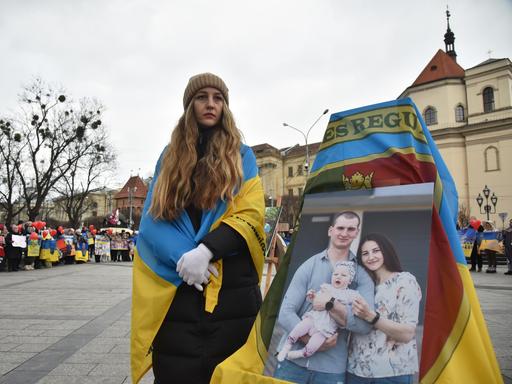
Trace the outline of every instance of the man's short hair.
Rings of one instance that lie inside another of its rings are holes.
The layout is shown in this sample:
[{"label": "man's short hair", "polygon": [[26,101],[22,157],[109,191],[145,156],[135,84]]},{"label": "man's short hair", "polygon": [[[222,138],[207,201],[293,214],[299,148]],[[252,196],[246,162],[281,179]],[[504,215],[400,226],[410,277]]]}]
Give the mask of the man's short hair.
[{"label": "man's short hair", "polygon": [[337,219],[341,216],[343,216],[348,219],[352,219],[356,218],[358,221],[357,227],[359,228],[361,220],[359,215],[353,211],[341,211],[335,215],[331,223],[331,226],[334,226],[336,222]]}]

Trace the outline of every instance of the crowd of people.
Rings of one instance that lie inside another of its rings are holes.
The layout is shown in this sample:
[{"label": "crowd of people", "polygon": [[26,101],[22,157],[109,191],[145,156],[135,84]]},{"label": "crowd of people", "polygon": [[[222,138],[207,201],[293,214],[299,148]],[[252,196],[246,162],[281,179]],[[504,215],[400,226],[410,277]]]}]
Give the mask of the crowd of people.
[{"label": "crowd of people", "polygon": [[92,225],[76,229],[59,226],[54,228],[41,221],[32,222],[28,221],[8,226],[0,223],[0,272],[15,272],[21,270],[30,270],[48,268],[63,264],[78,264],[94,261],[98,263],[103,262],[132,261],[137,234],[122,230],[119,232],[109,228],[99,230]]},{"label": "crowd of people", "polygon": [[[488,266],[485,271],[487,273],[496,273],[497,269],[497,255],[503,253],[505,254],[507,261],[507,271],[503,274],[508,275],[512,275],[512,220],[509,221],[509,226],[501,231],[496,230],[491,222],[487,221],[481,221],[472,216],[465,232],[466,242],[466,246],[470,252],[469,257],[471,265],[470,272],[482,272],[484,259],[486,257]],[[468,229],[473,236],[467,236]]]}]

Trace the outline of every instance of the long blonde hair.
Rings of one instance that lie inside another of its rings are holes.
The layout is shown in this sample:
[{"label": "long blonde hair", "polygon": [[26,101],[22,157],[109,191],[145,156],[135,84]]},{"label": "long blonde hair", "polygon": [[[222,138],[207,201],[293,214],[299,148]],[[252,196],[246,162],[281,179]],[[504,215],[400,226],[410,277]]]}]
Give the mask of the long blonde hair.
[{"label": "long blonde hair", "polygon": [[204,155],[200,160],[197,151],[199,129],[195,116],[192,102],[191,101],[172,133],[170,143],[162,158],[160,172],[155,183],[149,212],[156,219],[175,220],[189,204],[193,204],[197,209],[213,209],[219,199],[229,201],[233,199],[236,189],[240,187],[243,177],[242,162],[240,154],[241,136],[228,106],[224,101],[221,122],[218,127],[206,128],[214,130],[206,146]]}]

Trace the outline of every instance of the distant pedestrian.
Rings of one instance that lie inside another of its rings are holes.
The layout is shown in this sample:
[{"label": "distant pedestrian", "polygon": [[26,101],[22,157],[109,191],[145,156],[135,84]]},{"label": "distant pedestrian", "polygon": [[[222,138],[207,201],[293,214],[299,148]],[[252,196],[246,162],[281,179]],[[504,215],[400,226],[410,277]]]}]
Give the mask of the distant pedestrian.
[{"label": "distant pedestrian", "polygon": [[512,275],[512,218],[509,222],[509,227],[504,230],[503,233],[503,243],[506,257],[508,265],[507,272],[505,272],[505,275]]},{"label": "distant pedestrian", "polygon": [[8,272],[16,272],[19,270],[19,266],[22,256],[23,249],[23,245],[25,237],[19,234],[19,229],[18,225],[13,224],[10,229],[9,233],[5,237],[5,252],[7,260],[7,268]]},{"label": "distant pedestrian", "polygon": [[477,223],[474,228],[476,232],[475,240],[474,240],[470,258],[471,260],[471,266],[470,271],[476,271],[478,266],[478,272],[482,272],[483,263],[482,256],[479,250],[482,238],[482,234],[484,230],[483,226],[479,224],[475,217],[470,217],[470,226],[472,222]]},{"label": "distant pedestrian", "polygon": [[5,249],[4,250],[5,244],[5,236],[7,233],[7,231],[4,225],[5,224],[0,223],[0,272],[4,271],[6,266]]}]

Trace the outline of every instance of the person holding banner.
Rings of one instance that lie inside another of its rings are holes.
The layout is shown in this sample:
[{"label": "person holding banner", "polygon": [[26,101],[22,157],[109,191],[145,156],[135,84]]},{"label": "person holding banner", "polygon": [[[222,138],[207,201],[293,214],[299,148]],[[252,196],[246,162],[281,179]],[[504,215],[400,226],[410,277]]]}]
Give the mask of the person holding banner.
[{"label": "person holding banner", "polygon": [[212,73],[203,73],[190,78],[183,97],[184,112],[173,132],[169,144],[160,156],[145,204],[135,251],[131,342],[132,382],[137,383],[152,364],[156,384],[181,383],[208,384],[216,366],[242,346],[246,341],[262,302],[259,286],[264,260],[264,206],[263,191],[254,154],[251,149],[241,143],[241,134],[236,125],[228,105],[228,89],[222,79]]},{"label": "person holding banner", "polygon": [[482,239],[482,232],[484,232],[484,228],[481,224],[480,220],[478,220],[473,215],[470,219],[470,227],[476,231],[476,235],[473,244],[470,257],[471,262],[471,266],[470,271],[477,271],[478,266],[478,272],[482,272],[483,262],[482,255],[479,249]]},{"label": "person holding banner", "polygon": [[24,235],[19,235],[19,229],[18,225],[12,224],[9,233],[5,237],[5,253],[7,261],[7,272],[15,272],[19,270],[19,265],[22,258],[22,254],[23,250],[26,246],[26,239]]},{"label": "person holding banner", "polygon": [[375,281],[375,308],[361,297],[355,298],[352,307],[354,314],[369,323],[373,328],[371,332],[364,335],[353,333],[349,350],[347,384],[380,383],[387,383],[408,384],[413,382],[413,376],[418,370],[418,354],[416,340],[416,326],[418,322],[420,300],[422,296],[420,287],[415,278],[410,272],[403,272],[398,256],[392,243],[385,235],[377,233],[367,234],[361,241],[358,250],[358,262],[362,264]]},{"label": "person holding banner", "polygon": [[496,273],[497,267],[497,253],[501,251],[501,250],[497,236],[502,234],[494,230],[493,226],[490,222],[486,221],[483,225],[484,225],[484,231],[482,234],[482,240],[479,247],[479,252],[486,256],[488,264],[486,271],[486,273]]},{"label": "person holding banner", "polygon": [[[307,259],[295,272],[283,299],[279,313],[278,322],[285,332],[279,346],[278,351],[282,348],[289,334],[297,325],[305,314],[312,309],[318,311],[326,310],[339,327],[336,334],[328,338],[316,353],[311,356],[294,359],[292,363],[288,358],[278,364],[274,374],[275,378],[303,384],[331,384],[344,383],[347,361],[349,332],[365,334],[371,331],[371,325],[362,319],[357,317],[353,313],[352,305],[346,305],[336,299],[326,292],[317,293],[312,303],[305,299],[309,290],[319,291],[322,285],[329,282],[335,266],[340,262],[352,261],[355,265],[355,277],[348,288],[357,290],[369,305],[373,307],[374,295],[374,284],[368,273],[356,263],[356,257],[350,249],[353,241],[358,237],[360,229],[360,218],[354,211],[342,211],[335,216],[328,230],[329,243],[327,249]],[[303,336],[293,347],[292,352],[305,346],[309,340],[309,336]]]}]

